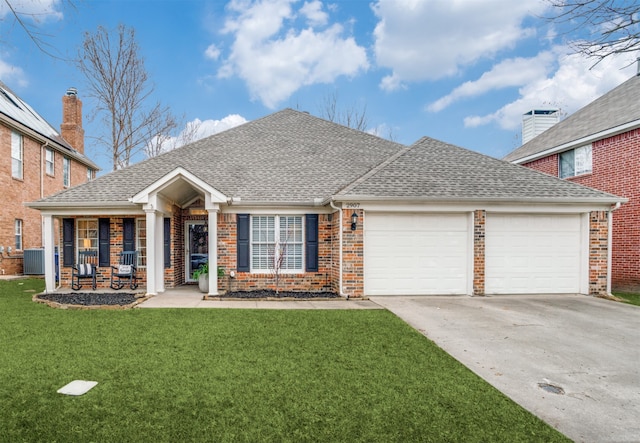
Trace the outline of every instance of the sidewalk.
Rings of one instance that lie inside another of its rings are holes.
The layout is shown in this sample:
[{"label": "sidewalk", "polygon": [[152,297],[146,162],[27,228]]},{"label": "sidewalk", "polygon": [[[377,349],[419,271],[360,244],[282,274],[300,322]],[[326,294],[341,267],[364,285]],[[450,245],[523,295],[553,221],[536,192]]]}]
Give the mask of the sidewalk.
[{"label": "sidewalk", "polygon": [[370,300],[351,300],[341,299],[316,301],[302,300],[298,301],[292,300],[274,301],[252,300],[203,300],[203,294],[192,288],[179,287],[174,289],[168,289],[163,293],[153,296],[135,307],[138,308],[215,308],[238,309],[321,309],[335,310],[346,309],[384,309]]}]

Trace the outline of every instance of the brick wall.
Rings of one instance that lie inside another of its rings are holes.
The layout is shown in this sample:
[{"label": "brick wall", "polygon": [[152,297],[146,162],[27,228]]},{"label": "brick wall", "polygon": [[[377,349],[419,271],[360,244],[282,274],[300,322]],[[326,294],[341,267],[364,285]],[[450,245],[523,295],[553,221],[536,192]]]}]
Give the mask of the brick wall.
[{"label": "brick wall", "polygon": [[[612,251],[613,260],[612,267],[612,285],[614,289],[627,289],[636,290],[640,288],[640,128],[625,133],[603,139],[592,143],[592,173],[567,179],[576,183],[628,198],[629,202],[613,213]],[[558,156],[554,155],[524,165],[532,168],[558,176]]]},{"label": "brick wall", "polygon": [[474,268],[473,273],[473,295],[484,295],[485,291],[485,237],[486,211],[482,210],[477,210],[473,212],[474,220],[474,255],[473,264]]},{"label": "brick wall", "polygon": [[[38,248],[43,247],[42,234],[42,224],[40,211],[28,208],[22,203],[31,202],[60,191],[64,189],[62,179],[62,154],[55,152],[54,176],[46,175],[44,160],[45,153],[40,142],[23,134],[23,179],[16,179],[12,177],[11,161],[11,129],[7,126],[0,123],[0,186],[1,191],[0,202],[3,208],[0,212],[0,246],[5,246],[5,252],[0,258],[0,275],[4,271],[6,275],[22,273],[22,251],[15,251],[15,219],[23,220],[23,249]],[[71,185],[78,184],[86,182],[86,166],[72,160],[71,165]],[[9,245],[13,250],[9,256],[6,249]]]},{"label": "brick wall", "polygon": [[354,211],[353,209],[343,210],[343,221],[342,225],[343,239],[343,292],[350,297],[364,297],[364,248],[363,227],[366,215],[363,210],[356,210],[358,217],[357,230],[351,231],[351,216]]},{"label": "brick wall", "polygon": [[590,213],[589,240],[589,293],[593,295],[605,295],[607,291],[608,244],[608,211],[595,211]]}]

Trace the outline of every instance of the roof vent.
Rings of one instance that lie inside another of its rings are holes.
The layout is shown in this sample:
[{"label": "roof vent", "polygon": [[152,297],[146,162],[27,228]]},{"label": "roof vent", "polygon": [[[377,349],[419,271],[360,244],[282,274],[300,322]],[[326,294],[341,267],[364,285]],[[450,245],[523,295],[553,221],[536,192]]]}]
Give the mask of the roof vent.
[{"label": "roof vent", "polygon": [[66,92],[66,96],[77,96],[77,88],[73,87],[69,87]]}]

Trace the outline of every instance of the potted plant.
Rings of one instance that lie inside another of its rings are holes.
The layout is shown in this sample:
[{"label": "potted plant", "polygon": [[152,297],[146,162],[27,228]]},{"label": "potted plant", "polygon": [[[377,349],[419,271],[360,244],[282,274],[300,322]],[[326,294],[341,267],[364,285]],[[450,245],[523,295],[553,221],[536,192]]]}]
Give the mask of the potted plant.
[{"label": "potted plant", "polygon": [[[193,278],[199,281],[198,282],[199,290],[204,293],[209,293],[209,273],[208,262],[206,262],[193,272]],[[219,266],[217,269],[218,278],[224,277],[225,273],[224,268]]]}]

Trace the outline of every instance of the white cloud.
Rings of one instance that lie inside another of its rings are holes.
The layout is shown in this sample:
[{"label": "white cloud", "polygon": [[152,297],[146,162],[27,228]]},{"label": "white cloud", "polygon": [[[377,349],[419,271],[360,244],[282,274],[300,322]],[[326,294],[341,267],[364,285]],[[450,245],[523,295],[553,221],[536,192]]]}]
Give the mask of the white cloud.
[{"label": "white cloud", "polygon": [[354,76],[369,67],[365,49],[357,44],[353,37],[345,36],[343,27],[339,24],[333,24],[319,31],[312,25],[304,29],[295,29],[293,22],[298,13],[306,17],[309,22],[322,23],[319,2],[305,3],[300,10],[294,11],[291,6],[294,0],[262,0],[254,3],[235,1],[230,4],[229,9],[234,15],[226,20],[223,32],[233,34],[234,40],[230,54],[218,72],[218,77],[225,78],[236,74],[245,81],[253,98],[259,99],[267,107],[274,108],[282,101],[287,99],[302,86],[323,83],[330,83],[340,76]]},{"label": "white cloud", "polygon": [[571,114],[628,79],[634,73],[635,65],[629,66],[633,61],[633,56],[623,55],[608,58],[592,68],[593,60],[579,54],[561,55],[558,60],[559,68],[550,76],[544,76],[530,81],[519,89],[519,98],[495,111],[485,115],[476,115],[465,118],[464,122],[466,127],[475,127],[492,123],[496,123],[502,128],[508,130],[520,129],[522,114],[532,109],[551,106],[561,109],[563,113]]},{"label": "white cloud", "polygon": [[404,0],[379,0],[373,6],[373,10],[379,21],[374,31],[374,50],[378,66],[392,69],[392,74],[384,79],[380,87],[387,90],[397,89],[407,82],[431,80],[457,74],[461,68],[474,63],[482,58],[492,58],[501,50],[513,48],[518,41],[536,34],[534,29],[523,27],[523,20],[529,16],[541,13],[548,5],[541,0],[498,0],[472,1],[460,0],[438,1]]},{"label": "white cloud", "polygon": [[214,61],[218,59],[220,55],[220,51],[216,46],[215,44],[210,44],[205,51],[205,57]]},{"label": "white cloud", "polygon": [[[58,9],[61,2],[58,0],[22,0],[10,2],[11,4],[17,14],[19,14],[22,20],[26,19],[35,22],[45,21],[49,19],[56,20],[60,20],[63,18],[63,14]],[[11,13],[9,6],[4,0],[0,4],[0,19],[5,17]]]},{"label": "white cloud", "polygon": [[494,66],[491,70],[484,73],[478,80],[466,82],[456,88],[449,94],[428,105],[427,110],[431,112],[439,112],[459,100],[484,94],[490,91],[526,85],[538,79],[546,77],[556,61],[556,55],[551,51],[544,51],[534,57],[528,58],[519,57],[505,60]]},{"label": "white cloud", "polygon": [[318,0],[314,0],[310,2],[305,2],[303,6],[300,10],[300,13],[306,17],[308,21],[310,26],[325,26],[328,22],[328,14],[322,11],[322,3]]},{"label": "white cloud", "polygon": [[187,123],[182,131],[175,137],[167,135],[155,138],[152,143],[154,146],[160,143],[162,147],[161,152],[167,152],[184,145],[227,130],[247,122],[245,118],[237,114],[231,114],[219,120],[214,120],[210,119],[202,121],[197,118]]},{"label": "white cloud", "polygon": [[14,66],[0,59],[0,79],[10,87],[14,86],[22,87],[26,87],[28,84],[25,73],[20,67]]}]

